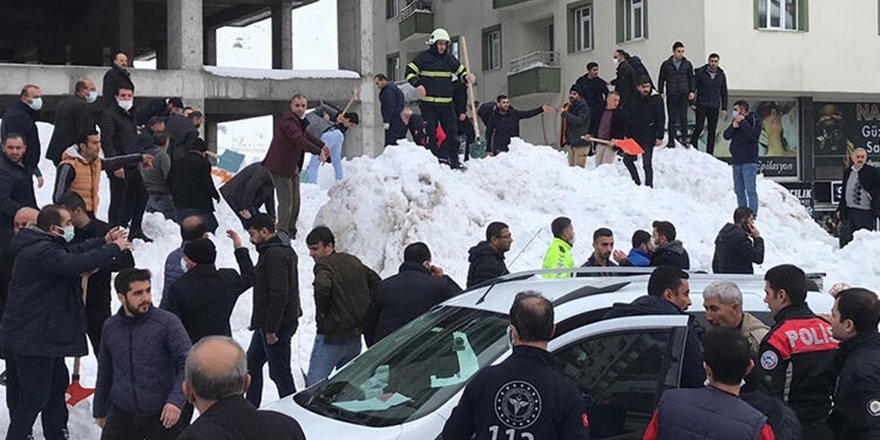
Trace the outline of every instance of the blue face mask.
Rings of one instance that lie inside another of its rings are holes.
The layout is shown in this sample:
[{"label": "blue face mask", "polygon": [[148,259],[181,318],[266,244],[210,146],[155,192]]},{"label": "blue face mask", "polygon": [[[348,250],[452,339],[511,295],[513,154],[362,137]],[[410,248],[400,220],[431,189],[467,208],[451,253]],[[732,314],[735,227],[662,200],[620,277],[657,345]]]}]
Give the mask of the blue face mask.
[{"label": "blue face mask", "polygon": [[66,241],[65,242],[69,243],[74,239],[75,233],[75,229],[73,225],[62,228],[63,232],[62,238]]}]

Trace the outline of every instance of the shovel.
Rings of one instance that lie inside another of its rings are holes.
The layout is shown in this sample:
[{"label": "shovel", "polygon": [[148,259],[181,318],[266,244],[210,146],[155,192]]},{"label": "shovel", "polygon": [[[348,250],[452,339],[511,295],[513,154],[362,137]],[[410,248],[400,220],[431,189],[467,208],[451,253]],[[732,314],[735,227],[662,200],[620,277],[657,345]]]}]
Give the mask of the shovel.
[{"label": "shovel", "polygon": [[[477,112],[475,102],[475,97],[472,83],[467,80],[468,99],[472,114],[471,121],[472,121],[475,134],[475,139],[473,143],[469,145],[470,156],[475,159],[481,158],[485,156],[487,147],[486,141],[481,138],[477,118]],[[466,71],[470,74],[469,56],[465,37],[461,35],[460,41],[463,52],[463,59]]]},{"label": "shovel", "polygon": [[[73,407],[90,396],[96,391],[92,388],[85,388],[80,383],[80,373],[81,361],[79,356],[74,361],[74,365],[71,383],[66,391],[67,398],[66,403]],[[82,287],[83,305],[86,301],[89,276],[89,274],[82,277],[81,285]]]},{"label": "shovel", "polygon": [[619,148],[626,154],[635,156],[643,154],[644,152],[643,148],[632,138],[626,138],[622,140],[611,141],[593,137],[588,137],[584,136],[583,139],[597,143]]}]

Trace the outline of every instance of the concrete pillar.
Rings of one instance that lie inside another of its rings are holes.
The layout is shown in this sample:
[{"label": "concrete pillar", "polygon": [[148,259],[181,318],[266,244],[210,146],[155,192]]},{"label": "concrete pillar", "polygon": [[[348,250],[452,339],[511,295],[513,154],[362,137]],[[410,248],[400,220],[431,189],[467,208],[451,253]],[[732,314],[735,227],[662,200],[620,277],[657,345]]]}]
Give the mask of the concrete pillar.
[{"label": "concrete pillar", "polygon": [[130,64],[133,64],[134,53],[134,0],[119,0],[116,2],[118,15],[117,18],[118,35],[117,51],[123,52],[128,56]]},{"label": "concrete pillar", "polygon": [[201,69],[203,62],[203,15],[202,0],[168,0],[167,16],[168,58],[168,69],[183,69],[194,70]]},{"label": "concrete pillar", "polygon": [[338,52],[339,69],[357,71],[363,77],[357,101],[352,106],[350,111],[358,112],[360,117],[360,125],[347,133],[344,152],[347,157],[366,155],[375,156],[381,152],[384,139],[384,132],[381,125],[380,114],[377,110],[377,94],[372,85],[374,58],[374,27],[373,23],[374,3],[369,1],[353,2],[337,2]]},{"label": "concrete pillar", "polygon": [[271,7],[272,47],[272,69],[293,69],[292,24],[292,1],[283,1]]},{"label": "concrete pillar", "polygon": [[209,66],[217,66],[217,29],[214,28],[204,30],[204,65]]}]

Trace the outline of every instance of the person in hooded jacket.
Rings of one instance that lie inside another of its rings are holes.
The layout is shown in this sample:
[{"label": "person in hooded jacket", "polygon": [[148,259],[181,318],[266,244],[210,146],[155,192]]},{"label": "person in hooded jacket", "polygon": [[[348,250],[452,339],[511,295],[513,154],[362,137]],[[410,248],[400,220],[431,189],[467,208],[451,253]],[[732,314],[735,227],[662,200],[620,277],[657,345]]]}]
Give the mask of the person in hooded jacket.
[{"label": "person in hooded jacket", "polygon": [[753,264],[762,264],[764,259],[764,241],[754,222],[754,218],[750,209],[746,207],[739,207],[734,212],[734,223],[728,223],[720,230],[715,241],[715,251],[712,266],[713,273],[754,274]]},{"label": "person in hooded jacket", "polygon": [[576,88],[572,87],[569,93],[569,102],[565,104],[561,110],[562,127],[561,128],[562,137],[559,144],[564,147],[568,147],[568,156],[569,166],[577,166],[584,168],[590,152],[589,142],[583,138],[589,133],[590,117],[590,110],[587,106],[586,102],[580,95]]},{"label": "person in hooded jacket", "polygon": [[257,162],[249,165],[241,170],[229,181],[220,188],[219,192],[241,221],[245,229],[250,218],[260,210],[263,206],[267,214],[274,218],[276,217],[274,187],[270,173],[261,163]]},{"label": "person in hooded jacket", "polygon": [[505,261],[504,255],[511,247],[513,240],[509,227],[503,222],[491,222],[486,229],[486,240],[479,243],[469,250],[469,267],[466,287],[470,288],[486,281],[509,274]]},{"label": "person in hooded jacket", "polygon": [[6,110],[0,123],[0,143],[4,142],[9,135],[14,133],[22,136],[27,147],[22,163],[38,180],[38,186],[43,187],[44,179],[38,167],[40,158],[41,146],[38,129],[36,123],[39,119],[39,113],[43,106],[42,91],[37,85],[27,84],[22,89],[18,101]]},{"label": "person in hooded jacket", "polygon": [[690,266],[688,253],[684,248],[682,242],[676,239],[676,230],[673,224],[667,221],[653,221],[652,243],[653,253],[651,266],[658,266],[669,265],[677,267],[682,270],[689,270]]},{"label": "person in hooded jacket", "polygon": [[651,274],[648,284],[648,295],[640,297],[629,304],[623,303],[615,303],[602,319],[609,319],[623,317],[649,315],[683,315],[688,316],[688,334],[686,339],[684,356],[682,363],[680,386],[687,388],[697,388],[702,387],[706,377],[703,367],[703,355],[700,341],[703,330],[695,320],[693,316],[688,315],[686,311],[691,304],[688,274],[675,266],[659,266]]},{"label": "person in hooded jacket", "polygon": [[20,387],[20,398],[11,416],[6,439],[25,439],[30,432],[38,414],[42,412],[44,434],[48,440],[65,438],[67,415],[65,396],[69,375],[63,358],[87,355],[86,327],[81,288],[81,276],[111,263],[122,252],[132,248],[124,232],[117,228],[105,236],[74,245],[67,244],[76,236],[69,211],[55,205],[46,205],[39,213],[36,225],[21,231],[13,239],[10,245],[11,256],[16,260],[9,286],[9,295],[0,326],[3,330],[0,339],[6,353],[14,358]]},{"label": "person in hooded jacket", "polygon": [[439,267],[432,264],[430,250],[426,244],[419,242],[407,245],[404,251],[404,260],[399,269],[399,273],[380,282],[373,293],[364,320],[364,338],[368,347],[377,343],[392,333],[428,311],[433,307],[461,292],[461,288]]}]

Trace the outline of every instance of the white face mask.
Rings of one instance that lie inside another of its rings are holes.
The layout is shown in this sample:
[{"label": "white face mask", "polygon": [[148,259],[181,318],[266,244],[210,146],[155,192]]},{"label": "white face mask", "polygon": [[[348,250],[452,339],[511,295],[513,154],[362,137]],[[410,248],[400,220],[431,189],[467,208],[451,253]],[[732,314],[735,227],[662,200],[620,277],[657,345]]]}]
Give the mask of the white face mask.
[{"label": "white face mask", "polygon": [[619,60],[617,58],[613,58],[612,62],[615,67],[619,64]]},{"label": "white face mask", "polygon": [[93,103],[97,100],[98,96],[98,92],[95,90],[91,91],[90,90],[88,94],[85,98],[86,102],[90,104]]},{"label": "white face mask", "polygon": [[118,100],[118,103],[119,107],[126,111],[129,111],[133,106],[133,100]]},{"label": "white face mask", "polygon": [[650,242],[649,241],[649,246],[651,250],[652,251],[656,251],[660,246],[659,244],[656,240],[652,238]]},{"label": "white face mask", "polygon": [[40,111],[42,107],[43,103],[42,98],[34,98],[30,104],[27,105],[33,110],[36,111]]},{"label": "white face mask", "polygon": [[186,262],[182,257],[180,261],[182,271],[185,273],[187,272],[187,267]]}]

